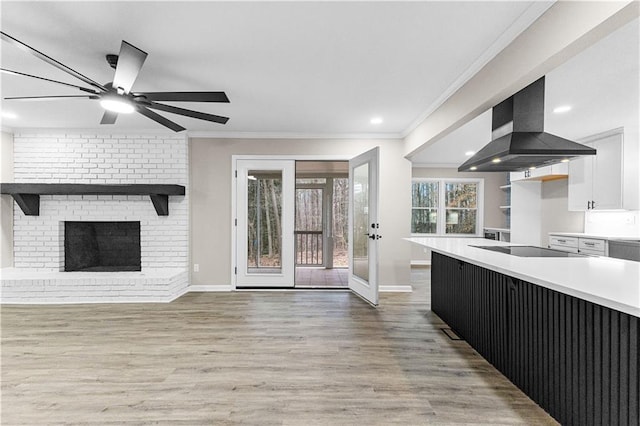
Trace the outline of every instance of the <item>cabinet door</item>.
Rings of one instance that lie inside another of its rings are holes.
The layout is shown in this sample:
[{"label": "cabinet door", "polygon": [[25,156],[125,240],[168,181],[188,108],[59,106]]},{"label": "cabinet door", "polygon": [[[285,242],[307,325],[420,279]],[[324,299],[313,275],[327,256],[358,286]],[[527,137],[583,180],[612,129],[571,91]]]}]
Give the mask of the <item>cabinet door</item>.
[{"label": "cabinet door", "polygon": [[622,209],[622,134],[616,134],[596,141],[592,146],[598,151],[593,160],[593,195],[592,200],[594,204],[591,208],[600,209]]},{"label": "cabinet door", "polygon": [[518,181],[526,179],[525,178],[525,172],[510,172],[510,182]]},{"label": "cabinet door", "polygon": [[580,157],[570,161],[569,166],[568,191],[568,209],[571,211],[586,211],[592,198],[592,179],[593,159],[590,157]]}]

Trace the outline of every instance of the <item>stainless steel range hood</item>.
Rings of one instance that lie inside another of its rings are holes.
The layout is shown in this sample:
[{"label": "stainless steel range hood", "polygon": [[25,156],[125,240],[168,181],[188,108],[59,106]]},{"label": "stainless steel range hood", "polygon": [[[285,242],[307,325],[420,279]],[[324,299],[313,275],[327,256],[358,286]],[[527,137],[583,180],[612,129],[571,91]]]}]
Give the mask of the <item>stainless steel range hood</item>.
[{"label": "stainless steel range hood", "polygon": [[596,150],[587,146],[544,132],[544,101],[545,77],[538,80],[496,106],[492,109],[492,141],[459,167],[457,171],[502,172],[521,171],[561,162],[579,156],[596,154]]}]

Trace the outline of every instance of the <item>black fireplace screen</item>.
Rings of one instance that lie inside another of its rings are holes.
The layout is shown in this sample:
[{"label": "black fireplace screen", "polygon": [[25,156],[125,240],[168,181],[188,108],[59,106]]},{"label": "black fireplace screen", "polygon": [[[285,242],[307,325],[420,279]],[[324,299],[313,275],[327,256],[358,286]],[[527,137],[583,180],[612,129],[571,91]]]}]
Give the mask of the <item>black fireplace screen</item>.
[{"label": "black fireplace screen", "polygon": [[140,222],[80,222],[66,221],[64,234],[65,264],[65,271],[141,271]]}]

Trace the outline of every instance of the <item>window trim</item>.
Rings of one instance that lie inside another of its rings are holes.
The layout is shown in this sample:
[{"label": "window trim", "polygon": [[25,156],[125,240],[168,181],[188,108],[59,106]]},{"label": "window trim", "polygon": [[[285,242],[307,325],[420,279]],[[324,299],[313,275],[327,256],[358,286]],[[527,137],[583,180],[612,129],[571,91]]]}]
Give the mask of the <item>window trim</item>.
[{"label": "window trim", "polygon": [[[484,178],[427,178],[413,177],[411,181],[412,185],[418,182],[438,182],[438,188],[437,224],[436,233],[409,233],[413,237],[482,237],[484,225]],[[445,193],[446,183],[473,183],[477,184],[476,201],[476,234],[446,234],[446,218]],[[411,213],[414,209],[419,207],[413,207],[413,196],[411,202]]]}]

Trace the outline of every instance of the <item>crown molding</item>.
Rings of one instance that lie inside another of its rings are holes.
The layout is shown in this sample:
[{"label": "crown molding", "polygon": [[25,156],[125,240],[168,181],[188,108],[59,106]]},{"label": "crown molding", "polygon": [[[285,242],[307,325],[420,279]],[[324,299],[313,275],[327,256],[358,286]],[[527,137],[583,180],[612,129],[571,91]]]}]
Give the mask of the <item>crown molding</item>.
[{"label": "crown molding", "polygon": [[221,132],[199,131],[186,132],[190,138],[205,138],[228,139],[396,139],[401,140],[403,136],[399,133],[329,133],[325,134],[321,133],[300,133],[278,132]]}]

